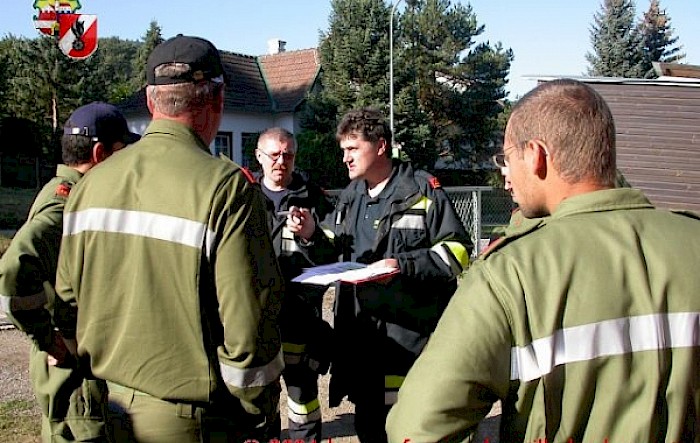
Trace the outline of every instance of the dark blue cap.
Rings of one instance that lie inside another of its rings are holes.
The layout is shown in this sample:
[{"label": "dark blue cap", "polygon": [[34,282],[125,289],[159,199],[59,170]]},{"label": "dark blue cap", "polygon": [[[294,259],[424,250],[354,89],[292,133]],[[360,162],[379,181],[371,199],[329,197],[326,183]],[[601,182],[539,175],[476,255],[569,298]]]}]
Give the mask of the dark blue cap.
[{"label": "dark blue cap", "polygon": [[115,106],[101,102],[94,102],[77,108],[71,115],[64,125],[64,134],[69,135],[80,135],[90,137],[105,143],[113,143],[117,141],[121,141],[128,145],[140,139],[139,135],[129,131],[126,120],[119,110]]}]

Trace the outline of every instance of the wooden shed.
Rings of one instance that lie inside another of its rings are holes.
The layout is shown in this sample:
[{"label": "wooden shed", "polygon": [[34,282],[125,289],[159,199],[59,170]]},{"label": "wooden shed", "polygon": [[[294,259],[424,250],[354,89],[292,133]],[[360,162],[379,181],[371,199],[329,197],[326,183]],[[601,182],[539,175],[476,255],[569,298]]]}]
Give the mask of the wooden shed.
[{"label": "wooden shed", "polygon": [[[643,190],[649,199],[658,207],[689,210],[700,213],[700,66],[672,64],[658,64],[657,69],[661,76],[655,79],[597,78],[575,78],[594,88],[605,98],[611,109],[615,119],[617,138],[617,159],[618,167],[632,186]],[[555,79],[538,77],[538,81],[545,82]]]}]

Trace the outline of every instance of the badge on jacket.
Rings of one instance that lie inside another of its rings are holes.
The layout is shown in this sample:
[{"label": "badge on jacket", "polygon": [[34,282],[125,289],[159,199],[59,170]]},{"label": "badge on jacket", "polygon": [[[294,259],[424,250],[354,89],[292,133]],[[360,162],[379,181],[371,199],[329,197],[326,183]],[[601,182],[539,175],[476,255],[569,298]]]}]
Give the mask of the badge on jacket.
[{"label": "badge on jacket", "polygon": [[429,182],[430,186],[434,189],[437,189],[441,187],[441,185],[438,179],[439,178],[432,176],[434,177],[430,177]]},{"label": "badge on jacket", "polygon": [[71,190],[71,186],[67,183],[66,184],[65,182],[58,185],[55,191],[55,196],[60,197],[67,198],[69,195]]}]

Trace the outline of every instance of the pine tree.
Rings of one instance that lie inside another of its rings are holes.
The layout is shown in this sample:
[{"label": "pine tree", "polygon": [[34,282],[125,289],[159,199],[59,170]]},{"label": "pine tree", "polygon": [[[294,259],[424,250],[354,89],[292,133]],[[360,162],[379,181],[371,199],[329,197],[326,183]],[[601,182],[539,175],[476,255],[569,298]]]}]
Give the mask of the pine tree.
[{"label": "pine tree", "polygon": [[633,0],[604,0],[601,10],[594,15],[594,24],[591,29],[591,40],[593,47],[593,52],[585,55],[590,65],[588,71],[589,75],[596,76],[638,78],[643,75],[642,58],[640,49],[641,39],[635,24],[635,6]]},{"label": "pine tree", "polygon": [[681,46],[675,46],[678,42],[679,38],[675,36],[670,24],[671,18],[667,15],[666,11],[660,8],[659,0],[651,0],[649,7],[638,27],[638,32],[641,36],[642,65],[643,75],[646,78],[655,78],[657,75],[653,67],[653,62],[664,62],[669,63],[680,62],[685,58],[685,54],[681,53]]},{"label": "pine tree", "polygon": [[475,45],[474,38],[483,33],[485,26],[479,25],[471,6],[456,5],[448,0],[414,0],[407,2],[407,8],[401,19],[401,31],[399,35],[399,74],[396,79],[400,90],[396,108],[396,139],[404,145],[410,159],[424,167],[431,168],[438,156],[448,156],[453,159],[467,159],[474,162],[487,155],[497,116],[501,108],[497,101],[506,97],[505,86],[513,52],[504,49],[498,44],[492,47],[488,42]]},{"label": "pine tree", "polygon": [[136,56],[133,60],[132,67],[133,75],[131,81],[131,87],[136,91],[146,85],[146,66],[149,55],[156,46],[164,41],[161,28],[156,21],[152,21],[146,33],[143,37],[143,44],[138,48]]}]

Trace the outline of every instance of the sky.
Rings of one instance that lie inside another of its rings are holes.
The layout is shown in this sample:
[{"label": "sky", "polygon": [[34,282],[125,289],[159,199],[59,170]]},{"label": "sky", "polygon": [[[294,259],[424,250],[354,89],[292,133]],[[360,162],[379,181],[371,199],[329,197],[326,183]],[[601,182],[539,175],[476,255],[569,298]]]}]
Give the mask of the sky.
[{"label": "sky", "polygon": [[[318,47],[320,33],[328,29],[332,0],[221,0],[217,1],[207,0],[80,0],[81,7],[78,13],[98,15],[98,35],[103,38],[113,36],[133,40],[142,39],[153,19],[161,26],[163,37],[168,38],[179,33],[207,38],[220,49],[250,55],[266,54],[268,39],[286,40],[286,51]],[[514,52],[507,90],[511,99],[521,96],[536,85],[536,77],[584,75],[587,69],[586,53],[591,51],[590,32],[594,14],[600,10],[602,0],[452,0],[453,4],[470,4],[479,24],[485,26],[485,32],[477,38],[477,42],[500,43]],[[660,0],[661,7],[665,9],[686,55],[685,63],[700,65],[700,33],[696,30],[700,17],[700,0]],[[0,15],[0,38],[9,35],[28,37],[39,36],[33,25],[34,0],[2,0],[3,6]],[[649,0],[636,0],[637,15],[641,16],[649,5]],[[387,4],[394,4],[397,0],[387,0]]]}]

